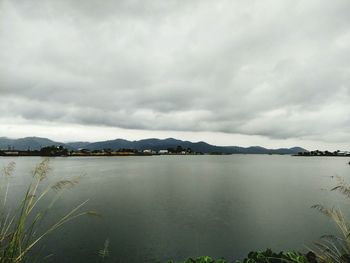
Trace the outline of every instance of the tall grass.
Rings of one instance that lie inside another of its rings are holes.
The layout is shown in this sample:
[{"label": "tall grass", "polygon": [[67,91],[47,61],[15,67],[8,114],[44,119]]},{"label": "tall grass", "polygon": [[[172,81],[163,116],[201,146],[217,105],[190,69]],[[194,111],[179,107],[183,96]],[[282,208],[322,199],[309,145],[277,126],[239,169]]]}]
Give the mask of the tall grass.
[{"label": "tall grass", "polygon": [[[2,175],[1,179],[5,179],[5,184],[2,184],[0,190],[0,263],[15,263],[19,262],[30,261],[30,252],[39,245],[42,240],[51,233],[65,224],[74,219],[84,215],[98,215],[93,211],[81,211],[82,207],[89,201],[87,200],[74,207],[67,213],[58,218],[55,222],[50,225],[44,230],[39,227],[46,214],[49,209],[42,209],[37,205],[47,197],[50,192],[54,192],[54,196],[59,195],[62,190],[76,184],[77,180],[65,180],[59,181],[51,185],[45,186],[44,182],[47,178],[49,171],[49,159],[45,159],[37,165],[32,173],[32,179],[26,190],[22,199],[14,210],[7,206],[7,202],[10,184],[9,179],[13,174],[15,167],[15,163],[11,163],[3,169]],[[52,206],[57,198],[53,199]]]},{"label": "tall grass", "polygon": [[102,262],[106,262],[105,261],[109,256],[109,239],[106,239],[104,243],[104,247],[100,250],[99,250],[98,254],[99,256],[102,260]]},{"label": "tall grass", "polygon": [[[316,248],[314,251],[317,256],[318,261],[326,263],[334,262],[339,263],[346,263],[350,262],[350,223],[346,216],[343,213],[340,207],[327,207],[321,204],[317,204],[312,206],[312,208],[316,209],[324,215],[331,219],[335,224],[339,232],[339,236],[333,235],[326,235],[322,236],[320,241],[315,243]],[[335,191],[339,193],[347,199],[350,199],[350,185],[341,177],[335,177],[337,180],[337,185],[330,190]]]}]

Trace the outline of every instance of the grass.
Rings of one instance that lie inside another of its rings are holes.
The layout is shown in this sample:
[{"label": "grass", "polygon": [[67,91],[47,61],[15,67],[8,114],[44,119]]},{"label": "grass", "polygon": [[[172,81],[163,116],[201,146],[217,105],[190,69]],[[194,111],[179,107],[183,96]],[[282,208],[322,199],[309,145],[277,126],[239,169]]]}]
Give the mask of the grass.
[{"label": "grass", "polygon": [[[7,206],[7,201],[10,184],[8,179],[11,177],[15,169],[15,163],[11,163],[3,169],[2,178],[5,182],[0,189],[0,263],[14,263],[27,261],[32,262],[30,258],[30,252],[40,244],[44,238],[68,222],[84,215],[99,215],[93,211],[80,211],[89,200],[84,201],[72,208],[69,212],[63,215],[55,222],[43,230],[39,227],[48,211],[49,207],[47,209],[41,210],[38,205],[47,197],[50,192],[54,192],[54,196],[57,197],[63,189],[74,186],[78,180],[63,180],[47,186],[43,188],[45,182],[47,178],[50,169],[49,164],[49,159],[45,159],[37,165],[32,173],[32,179],[26,190],[23,197],[18,206],[13,212]],[[50,206],[54,205],[58,198],[54,198]]]},{"label": "grass", "polygon": [[105,261],[109,256],[109,239],[106,239],[104,243],[104,247],[100,250],[99,250],[98,254],[99,256],[102,260],[102,262],[106,262]]},{"label": "grass", "polygon": [[[323,235],[320,241],[315,243],[316,248],[314,250],[315,253],[319,262],[329,263],[333,262],[340,263],[346,263],[350,262],[350,226],[349,221],[342,211],[340,207],[327,207],[321,204],[317,204],[311,207],[316,209],[324,215],[331,219],[339,231],[339,236],[331,235]],[[341,177],[335,177],[338,182],[336,186],[331,189],[331,191],[339,193],[347,199],[350,199],[350,185]]]}]

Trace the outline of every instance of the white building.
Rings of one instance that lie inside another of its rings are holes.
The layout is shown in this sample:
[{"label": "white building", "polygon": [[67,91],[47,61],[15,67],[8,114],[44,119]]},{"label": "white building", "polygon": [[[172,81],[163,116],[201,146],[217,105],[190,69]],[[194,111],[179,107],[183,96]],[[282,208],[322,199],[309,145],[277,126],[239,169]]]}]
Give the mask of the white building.
[{"label": "white building", "polygon": [[15,151],[5,151],[4,154],[7,155],[19,155],[19,152]]}]

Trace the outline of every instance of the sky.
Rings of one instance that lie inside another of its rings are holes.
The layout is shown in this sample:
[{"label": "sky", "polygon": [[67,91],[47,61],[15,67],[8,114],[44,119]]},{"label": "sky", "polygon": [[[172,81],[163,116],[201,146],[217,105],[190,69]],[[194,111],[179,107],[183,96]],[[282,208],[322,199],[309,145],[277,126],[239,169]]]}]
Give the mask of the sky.
[{"label": "sky", "polygon": [[194,141],[206,141],[213,144],[246,146],[257,145],[273,148],[299,146],[311,149],[350,150],[350,1],[280,0],[199,0],[121,0],[117,1],[107,0],[0,0],[0,136],[15,138],[30,136],[46,137],[61,141],[95,141],[119,138],[132,139],[172,137]]}]

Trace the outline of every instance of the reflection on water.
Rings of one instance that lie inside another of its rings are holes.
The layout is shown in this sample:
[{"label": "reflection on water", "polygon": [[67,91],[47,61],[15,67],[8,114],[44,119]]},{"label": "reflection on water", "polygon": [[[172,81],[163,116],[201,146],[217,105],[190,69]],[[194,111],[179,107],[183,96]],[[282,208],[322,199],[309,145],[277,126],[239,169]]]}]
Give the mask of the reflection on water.
[{"label": "reflection on water", "polygon": [[[191,256],[206,255],[230,259],[244,257],[250,250],[270,248],[277,250],[286,249],[295,250],[302,249],[321,235],[330,231],[330,223],[309,207],[315,203],[324,202],[331,203],[337,201],[327,192],[320,189],[330,187],[335,183],[328,177],[336,175],[347,176],[349,168],[344,158],[313,158],[282,156],[254,155],[234,155],[230,156],[174,156],[91,158],[51,158],[52,171],[50,177],[52,182],[62,179],[84,175],[80,182],[74,189],[66,191],[52,211],[48,221],[52,220],[84,200],[90,199],[86,209],[98,210],[103,215],[102,219],[85,217],[70,223],[45,240],[42,254],[55,253],[52,262],[96,262],[98,250],[102,248],[105,240],[110,239],[110,262],[146,262],[163,261],[167,259],[183,259]],[[10,202],[16,203],[30,179],[30,171],[41,158],[0,158],[0,167],[14,160],[17,164],[15,176],[11,180]]]}]

